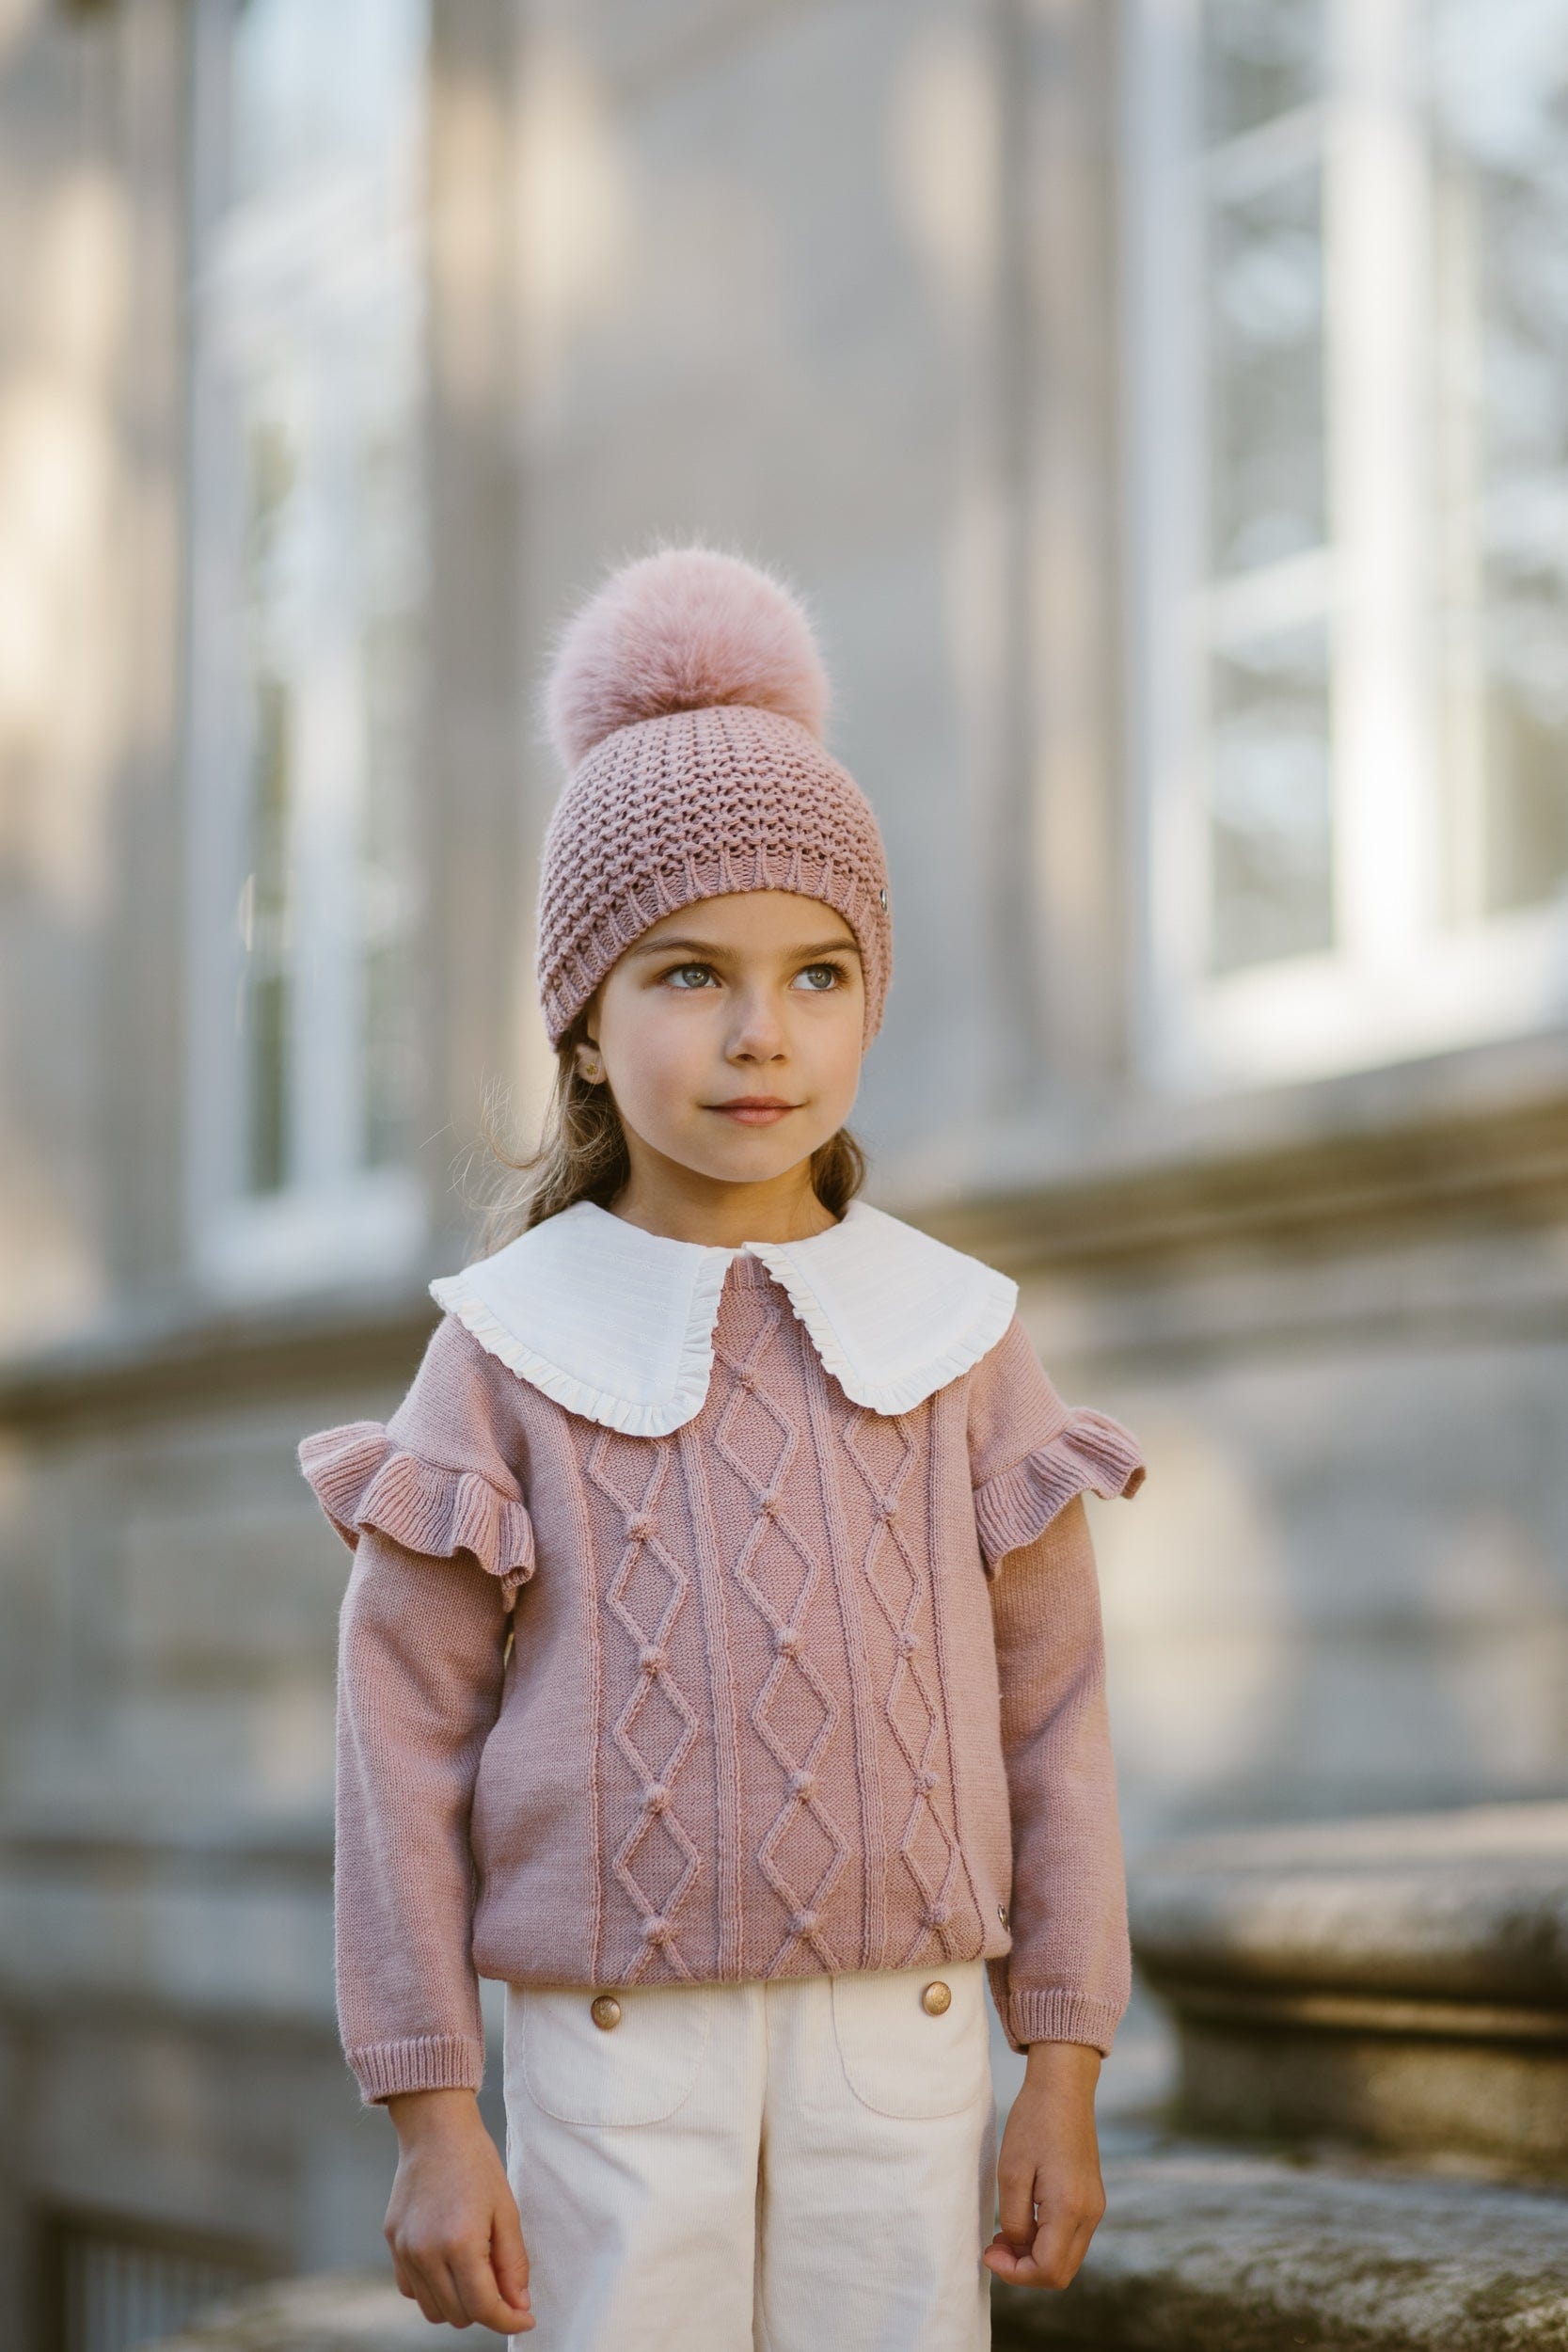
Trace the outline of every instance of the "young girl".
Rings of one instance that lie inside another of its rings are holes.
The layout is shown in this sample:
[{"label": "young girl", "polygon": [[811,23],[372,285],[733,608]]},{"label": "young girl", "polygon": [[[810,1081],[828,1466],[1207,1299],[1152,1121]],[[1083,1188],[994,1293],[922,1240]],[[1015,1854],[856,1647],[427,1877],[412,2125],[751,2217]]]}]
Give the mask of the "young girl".
[{"label": "young girl", "polygon": [[[650,554],[615,571],[562,634],[548,680],[550,724],[571,776],[544,844],[536,973],[560,1069],[550,1131],[501,1246],[430,1287],[444,1313],[398,1410],[306,1438],[300,1464],[354,1558],[340,1624],[336,1915],[339,2023],[363,2101],[390,2108],[402,2151],[386,2227],[399,2286],[431,2320],[529,2332],[549,2352],[968,2352],[990,2342],[990,2275],[1053,2288],[1070,2280],[1103,2209],[1093,2118],[1094,2081],[1128,1997],[1129,1957],[1094,1562],[1083,1494],[1132,1495],[1146,1473],[1135,1439],[1108,1415],[1060,1400],[1018,1319],[1012,1280],[859,1198],[863,1161],[844,1125],[884,1008],[892,945],[882,842],[867,802],[821,742],[827,687],[805,612],[771,574],[694,546]],[[481,2121],[481,1975],[504,1980],[505,2167]],[[987,1979],[1010,2046],[1028,2057],[998,2156],[985,1995]]]}]

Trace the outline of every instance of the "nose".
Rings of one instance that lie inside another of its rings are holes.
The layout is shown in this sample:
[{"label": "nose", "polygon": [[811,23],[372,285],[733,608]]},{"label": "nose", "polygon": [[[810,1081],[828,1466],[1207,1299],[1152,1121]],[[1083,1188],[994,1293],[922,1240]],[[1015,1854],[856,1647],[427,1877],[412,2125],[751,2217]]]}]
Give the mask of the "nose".
[{"label": "nose", "polygon": [[779,1059],[786,1047],[784,1026],[767,991],[745,992],[739,998],[728,1049],[730,1058],[743,1060]]}]

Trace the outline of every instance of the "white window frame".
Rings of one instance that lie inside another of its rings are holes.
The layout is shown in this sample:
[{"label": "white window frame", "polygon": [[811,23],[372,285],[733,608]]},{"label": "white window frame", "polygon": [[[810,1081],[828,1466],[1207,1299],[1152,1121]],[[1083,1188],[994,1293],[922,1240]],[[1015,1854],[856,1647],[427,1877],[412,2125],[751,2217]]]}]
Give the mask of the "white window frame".
[{"label": "white window frame", "polygon": [[[374,1285],[415,1265],[428,1232],[428,1201],[411,1167],[355,1164],[364,1070],[357,1017],[357,936],[342,917],[345,886],[354,883],[362,710],[349,666],[356,645],[350,623],[313,635],[298,675],[302,710],[296,912],[311,972],[309,993],[295,989],[285,1081],[300,1150],[293,1180],[270,1195],[245,1191],[246,1056],[236,1048],[244,993],[245,855],[249,708],[240,633],[241,588],[237,559],[243,489],[229,385],[235,365],[297,335],[302,287],[319,278],[324,253],[372,282],[369,299],[423,300],[422,216],[362,173],[305,191],[293,218],[273,204],[252,218],[222,214],[233,0],[192,10],[190,597],[187,627],[188,951],[186,1218],[193,1275],[207,1292],[225,1298],[258,1299],[332,1282]],[[342,565],[344,550],[324,547],[324,565]]]},{"label": "white window frame", "polygon": [[1424,151],[1410,74],[1420,0],[1330,0],[1330,45],[1337,63],[1323,123],[1328,548],[1222,592],[1271,599],[1278,624],[1327,611],[1336,946],[1216,976],[1204,970],[1209,922],[1205,754],[1197,700],[1201,647],[1216,613],[1202,603],[1201,352],[1197,344],[1196,159],[1182,151],[1180,93],[1196,66],[1199,0],[1127,0],[1120,146],[1125,241],[1120,307],[1124,474],[1128,836],[1139,963],[1134,991],[1134,1054],[1143,1081],[1158,1091],[1195,1096],[1326,1076],[1554,1027],[1568,1020],[1568,908],[1560,903],[1497,914],[1465,930],[1443,928],[1438,914],[1440,793],[1433,743],[1432,650],[1423,605],[1430,456],[1421,372],[1429,363]]}]

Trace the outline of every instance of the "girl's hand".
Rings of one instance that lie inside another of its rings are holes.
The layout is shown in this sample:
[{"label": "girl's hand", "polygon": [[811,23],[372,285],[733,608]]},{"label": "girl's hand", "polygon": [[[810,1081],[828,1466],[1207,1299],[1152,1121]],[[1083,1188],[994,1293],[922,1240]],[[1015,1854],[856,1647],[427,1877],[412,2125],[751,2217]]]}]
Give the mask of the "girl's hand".
[{"label": "girl's hand", "polygon": [[518,2213],[502,2162],[470,2090],[432,2090],[401,2094],[387,2101],[400,2138],[400,2158],[383,2233],[391,2249],[397,2285],[404,2296],[417,2301],[426,2320],[463,2328],[476,2322],[501,2334],[523,2332],[535,2327],[528,2288],[530,2266]]},{"label": "girl's hand", "polygon": [[1094,2115],[1094,2094],[1101,2063],[1100,2052],[1085,2044],[1043,2042],[1028,2046],[1025,2080],[1008,2113],[998,2161],[999,2229],[980,2259],[998,2277],[1021,2285],[1060,2290],[1072,2281],[1105,2209]]}]

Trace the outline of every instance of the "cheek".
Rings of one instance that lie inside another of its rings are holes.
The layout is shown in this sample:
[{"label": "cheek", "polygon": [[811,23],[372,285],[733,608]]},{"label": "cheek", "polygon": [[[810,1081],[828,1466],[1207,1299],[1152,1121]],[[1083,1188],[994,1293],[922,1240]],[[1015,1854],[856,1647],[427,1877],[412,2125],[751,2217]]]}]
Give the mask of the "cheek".
[{"label": "cheek", "polygon": [[835,1008],[832,1018],[805,1025],[806,1033],[802,1042],[802,1059],[808,1062],[821,1089],[846,1100],[852,1097],[858,1086],[863,1049],[863,1004],[858,995]]},{"label": "cheek", "polygon": [[687,1090],[710,1063],[711,1050],[699,1007],[652,992],[639,993],[612,1009],[608,1006],[603,1036],[617,1094],[627,1105],[639,1100],[667,1100]]}]

